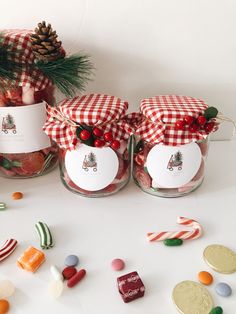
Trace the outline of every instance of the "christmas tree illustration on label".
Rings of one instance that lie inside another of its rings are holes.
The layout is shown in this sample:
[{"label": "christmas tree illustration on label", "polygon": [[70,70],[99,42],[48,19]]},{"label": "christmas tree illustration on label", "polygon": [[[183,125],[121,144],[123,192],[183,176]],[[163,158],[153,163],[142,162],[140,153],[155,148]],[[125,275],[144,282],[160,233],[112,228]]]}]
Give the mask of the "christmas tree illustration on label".
[{"label": "christmas tree illustration on label", "polygon": [[16,127],[13,116],[9,114],[6,115],[8,116],[3,117],[2,122],[2,132],[5,132],[3,133],[8,134],[9,131],[12,131],[13,134],[17,134]]},{"label": "christmas tree illustration on label", "polygon": [[84,171],[89,171],[89,168],[93,169],[94,173],[95,172],[97,171],[97,167],[96,156],[93,152],[91,152],[87,155],[85,155],[82,166],[82,169],[84,169]]},{"label": "christmas tree illustration on label", "polygon": [[183,162],[183,156],[181,152],[179,151],[178,151],[174,154],[172,154],[168,162],[167,168],[169,171],[173,171],[174,168],[177,168],[179,171],[182,170]]}]

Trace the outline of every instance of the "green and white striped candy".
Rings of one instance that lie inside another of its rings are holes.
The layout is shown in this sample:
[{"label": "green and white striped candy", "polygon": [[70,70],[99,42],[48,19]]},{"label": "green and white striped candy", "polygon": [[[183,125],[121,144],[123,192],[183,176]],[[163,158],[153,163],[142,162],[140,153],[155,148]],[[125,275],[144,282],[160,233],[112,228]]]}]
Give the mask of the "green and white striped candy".
[{"label": "green and white striped candy", "polygon": [[6,208],[6,204],[2,202],[0,202],[0,210],[5,210]]},{"label": "green and white striped candy", "polygon": [[48,224],[41,222],[37,222],[39,223],[36,223],[35,227],[40,238],[40,245],[42,248],[43,249],[49,249],[53,247],[54,245],[52,237],[50,230],[47,225]]}]

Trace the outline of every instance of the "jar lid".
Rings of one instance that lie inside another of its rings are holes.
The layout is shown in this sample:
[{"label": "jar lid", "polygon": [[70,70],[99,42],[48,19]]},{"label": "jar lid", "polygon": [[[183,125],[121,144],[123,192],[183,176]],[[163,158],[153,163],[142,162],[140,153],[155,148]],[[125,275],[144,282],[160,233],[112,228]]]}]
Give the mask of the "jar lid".
[{"label": "jar lid", "polygon": [[173,123],[187,115],[194,117],[198,117],[199,115],[204,113],[208,106],[204,101],[199,99],[187,96],[171,95],[161,95],[145,99],[142,100],[140,106],[140,111],[142,114],[153,122]]},{"label": "jar lid", "polygon": [[31,71],[27,70],[27,65],[34,63],[35,58],[32,49],[32,45],[30,40],[30,36],[32,32],[31,30],[22,29],[9,29],[3,30],[1,32],[3,36],[3,45],[7,47],[10,52],[14,52],[13,56],[13,60],[21,65],[22,71],[14,73],[16,77],[16,81],[18,82],[18,86],[28,86],[33,87],[37,91],[45,89],[47,86],[52,85],[52,82],[39,70],[35,68]]},{"label": "jar lid", "polygon": [[206,139],[209,133],[217,130],[217,123],[213,122],[210,132],[204,127],[199,125],[193,129],[191,125],[184,125],[182,129],[176,127],[176,122],[180,120],[183,122],[185,116],[189,116],[193,118],[192,120],[196,121],[199,116],[203,115],[208,106],[204,101],[193,97],[173,95],[161,95],[142,100],[140,106],[141,119],[135,131],[137,135],[141,137],[144,140],[151,143],[161,143],[172,146],[183,145],[195,141]]},{"label": "jar lid", "polygon": [[118,121],[126,112],[128,108],[128,102],[124,101],[117,97],[108,95],[100,94],[90,94],[82,96],[83,97],[78,96],[71,99],[66,99],[58,104],[58,108],[63,116],[77,123],[89,125],[97,125],[106,124],[112,121]]},{"label": "jar lid", "polygon": [[[74,149],[77,144],[81,142],[81,138],[76,133],[77,129],[85,128],[89,128],[90,133],[95,126],[103,131],[103,133],[112,132],[113,138],[117,140],[127,140],[132,132],[132,130],[125,114],[128,107],[128,103],[116,97],[102,94],[91,94],[89,95],[85,95],[81,97],[76,97],[72,99],[67,99],[58,104],[56,107],[47,106],[47,120],[44,126],[45,133],[59,145],[62,149]],[[105,142],[105,146],[110,146],[109,142]]]}]

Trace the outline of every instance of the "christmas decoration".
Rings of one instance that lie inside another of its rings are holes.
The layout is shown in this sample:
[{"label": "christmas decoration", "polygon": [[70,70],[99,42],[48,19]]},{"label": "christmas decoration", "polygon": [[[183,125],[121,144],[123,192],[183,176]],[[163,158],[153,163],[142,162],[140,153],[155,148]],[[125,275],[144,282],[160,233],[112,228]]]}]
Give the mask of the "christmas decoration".
[{"label": "christmas decoration", "polygon": [[44,129],[51,139],[56,141],[60,148],[60,159],[61,178],[64,184],[68,189],[85,196],[92,197],[97,197],[112,194],[116,192],[128,182],[130,174],[130,152],[128,152],[129,143],[129,139],[132,129],[127,121],[125,113],[128,107],[128,104],[113,96],[98,94],[92,94],[65,100],[55,107],[47,106],[48,114]]},{"label": "christmas decoration", "polygon": [[32,48],[36,59],[35,61],[35,65],[45,76],[49,78],[52,82],[62,93],[68,97],[74,96],[77,90],[84,91],[86,83],[89,79],[93,67],[87,56],[77,54],[69,56],[65,56],[65,51],[63,50],[61,41],[58,41],[56,31],[52,30],[51,24],[46,25],[45,21],[41,22],[35,30],[35,31],[30,37],[32,44]]},{"label": "christmas decoration", "polygon": [[173,95],[164,95],[142,100],[140,107],[140,114],[135,116],[131,117],[135,130],[137,145],[134,150],[134,166],[133,175],[136,183],[140,186],[143,191],[157,196],[172,197],[181,196],[190,192],[197,188],[203,182],[206,158],[206,153],[209,144],[208,139],[208,135],[218,129],[220,118],[217,108],[212,107],[208,107],[204,101],[192,97]]}]

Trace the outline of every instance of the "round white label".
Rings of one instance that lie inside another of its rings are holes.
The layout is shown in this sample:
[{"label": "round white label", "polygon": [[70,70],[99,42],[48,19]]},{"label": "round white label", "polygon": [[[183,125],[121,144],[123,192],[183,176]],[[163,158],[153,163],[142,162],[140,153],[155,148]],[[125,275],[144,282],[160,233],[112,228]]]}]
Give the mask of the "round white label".
[{"label": "round white label", "polygon": [[202,157],[200,148],[196,143],[192,142],[191,143],[179,146],[170,146],[158,144],[153,147],[150,151],[147,157],[147,162],[146,164],[148,172],[155,182],[160,186],[164,188],[177,188],[182,186],[188,183],[195,175],[199,169],[201,162]]},{"label": "round white label", "polygon": [[65,166],[68,174],[72,181],[78,186],[83,189],[90,191],[96,191],[104,188],[110,184],[115,178],[118,172],[119,165],[119,161],[117,156],[115,152],[109,147],[105,147],[101,148],[91,147],[84,144],[80,144],[79,147],[72,151],[67,151],[65,158]]}]

